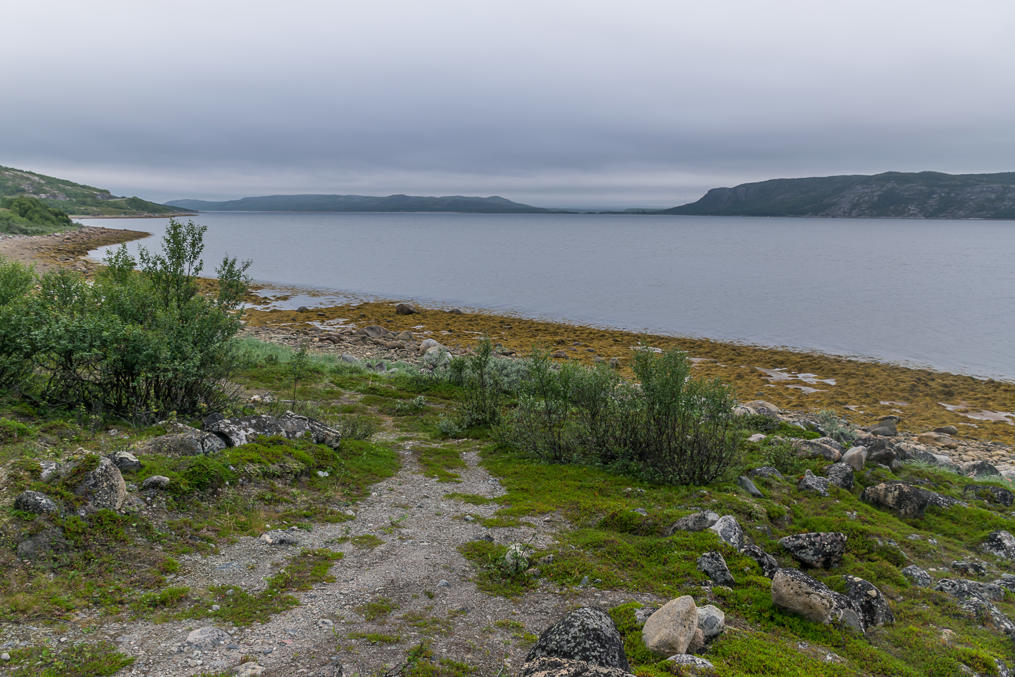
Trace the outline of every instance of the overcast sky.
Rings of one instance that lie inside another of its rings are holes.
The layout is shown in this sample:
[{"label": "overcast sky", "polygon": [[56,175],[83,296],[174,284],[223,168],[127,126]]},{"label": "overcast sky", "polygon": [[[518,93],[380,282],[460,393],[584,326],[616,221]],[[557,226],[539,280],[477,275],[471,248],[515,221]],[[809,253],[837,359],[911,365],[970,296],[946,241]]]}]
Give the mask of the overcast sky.
[{"label": "overcast sky", "polygon": [[692,0],[514,0],[224,1],[6,0],[0,44],[0,162],[155,200],[189,197],[218,199],[271,193],[494,194],[543,206],[578,207],[670,206],[698,198],[707,188],[775,177],[929,169],[952,172],[1015,171],[1015,2],[964,0]]}]

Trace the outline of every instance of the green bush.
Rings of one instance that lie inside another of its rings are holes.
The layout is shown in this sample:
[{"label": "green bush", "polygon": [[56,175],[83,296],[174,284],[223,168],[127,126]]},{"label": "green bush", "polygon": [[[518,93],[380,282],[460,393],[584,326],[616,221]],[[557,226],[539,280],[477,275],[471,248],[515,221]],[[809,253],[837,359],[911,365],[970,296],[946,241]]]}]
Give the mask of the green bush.
[{"label": "green bush", "polygon": [[67,213],[49,206],[39,199],[28,196],[0,197],[0,233],[26,234],[30,235],[50,233],[70,228],[73,224]]},{"label": "green bush", "polygon": [[13,264],[0,265],[0,373],[0,388],[31,388],[33,373],[40,398],[51,403],[143,419],[166,415],[171,411],[192,412],[221,400],[220,380],[231,371],[235,352],[233,338],[239,328],[238,308],[247,283],[247,264],[226,258],[218,269],[218,294],[214,298],[197,293],[204,226],[170,220],[160,255],[142,250],[140,271],[123,246],[106,259],[107,267],[91,284],[75,272],[60,270],[40,276],[33,288],[34,275]]}]

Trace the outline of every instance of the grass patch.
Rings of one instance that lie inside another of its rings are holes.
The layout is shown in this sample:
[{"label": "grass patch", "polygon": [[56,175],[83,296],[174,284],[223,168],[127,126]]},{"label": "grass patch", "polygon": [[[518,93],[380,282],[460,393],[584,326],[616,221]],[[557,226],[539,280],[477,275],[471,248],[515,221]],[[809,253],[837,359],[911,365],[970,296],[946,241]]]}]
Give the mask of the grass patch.
[{"label": "grass patch", "polygon": [[507,547],[484,540],[467,542],[458,548],[459,552],[475,566],[476,570],[475,582],[478,588],[488,594],[510,598],[522,595],[534,585],[533,580],[523,572],[508,572],[503,563]]},{"label": "grass patch", "polygon": [[371,550],[383,544],[385,542],[378,537],[372,534],[363,534],[351,538],[350,543],[358,549]]},{"label": "grass patch", "polygon": [[363,616],[367,621],[374,622],[387,617],[393,611],[398,608],[398,605],[388,598],[383,597],[379,597],[355,608],[356,612]]},{"label": "grass patch", "polygon": [[462,477],[455,471],[467,467],[461,456],[460,450],[455,447],[449,446],[419,446],[414,449],[414,456],[422,468],[424,476],[434,478],[441,482],[460,482]]},{"label": "grass patch", "polygon": [[115,645],[108,642],[99,642],[94,644],[78,643],[62,647],[30,647],[10,651],[11,660],[3,666],[14,677],[100,677],[114,674],[120,670],[133,664],[135,659],[117,651]]}]

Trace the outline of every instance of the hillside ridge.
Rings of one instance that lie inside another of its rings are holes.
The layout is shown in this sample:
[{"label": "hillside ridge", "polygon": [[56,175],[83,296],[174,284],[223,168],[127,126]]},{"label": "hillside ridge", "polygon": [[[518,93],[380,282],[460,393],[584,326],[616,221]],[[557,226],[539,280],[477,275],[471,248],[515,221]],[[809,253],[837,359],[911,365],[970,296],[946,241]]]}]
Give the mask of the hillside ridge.
[{"label": "hillside ridge", "polygon": [[37,198],[50,206],[76,216],[167,216],[180,213],[180,209],[148,201],[135,196],[130,197],[116,196],[107,190],[26,170],[0,166],[0,198],[23,196]]}]

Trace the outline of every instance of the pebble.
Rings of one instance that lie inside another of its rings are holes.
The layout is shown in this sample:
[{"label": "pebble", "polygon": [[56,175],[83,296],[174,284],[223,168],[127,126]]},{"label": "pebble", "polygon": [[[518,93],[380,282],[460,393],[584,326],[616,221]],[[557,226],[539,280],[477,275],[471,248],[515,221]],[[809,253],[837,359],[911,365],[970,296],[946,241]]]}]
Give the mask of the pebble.
[{"label": "pebble", "polygon": [[5,652],[1,654],[0,655],[0,660],[5,661],[10,661],[11,657],[9,653]]}]

